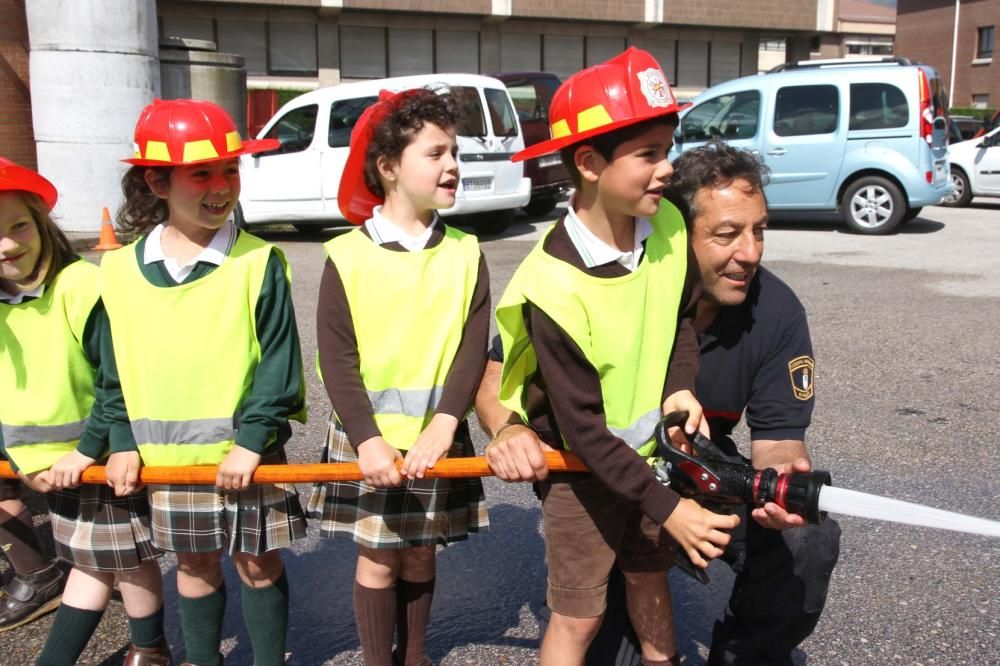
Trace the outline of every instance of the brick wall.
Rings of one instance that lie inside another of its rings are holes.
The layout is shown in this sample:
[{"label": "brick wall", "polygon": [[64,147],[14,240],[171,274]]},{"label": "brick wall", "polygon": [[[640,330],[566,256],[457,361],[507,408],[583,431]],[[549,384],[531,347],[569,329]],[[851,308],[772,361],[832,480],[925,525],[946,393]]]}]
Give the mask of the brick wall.
[{"label": "brick wall", "polygon": [[32,169],[37,168],[34,136],[32,126],[28,73],[29,46],[24,4],[24,0],[0,0],[0,107],[0,155]]},{"label": "brick wall", "polygon": [[[939,72],[946,89],[950,86],[955,2],[951,0],[898,0],[897,12],[896,54],[914,59],[932,66]],[[978,27],[992,25],[1000,29],[1000,0],[966,0],[961,3],[958,39],[957,43],[953,106],[970,106],[973,94],[989,94],[990,107],[1000,107],[1000,35],[995,46],[993,63],[973,65],[976,53]]]},{"label": "brick wall", "polygon": [[645,1],[639,0],[512,0],[512,13],[514,17],[530,17],[598,21],[632,22],[641,23],[645,15]]}]

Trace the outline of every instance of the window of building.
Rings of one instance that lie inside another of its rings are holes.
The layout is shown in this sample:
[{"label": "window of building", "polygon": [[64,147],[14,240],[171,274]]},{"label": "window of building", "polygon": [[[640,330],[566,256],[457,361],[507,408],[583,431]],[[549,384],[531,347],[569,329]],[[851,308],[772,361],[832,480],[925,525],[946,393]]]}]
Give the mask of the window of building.
[{"label": "window of building", "polygon": [[849,130],[871,130],[903,127],[909,123],[909,110],[905,95],[897,86],[881,83],[863,83],[850,85],[850,107]]},{"label": "window of building", "polygon": [[768,39],[760,41],[759,50],[764,51],[784,52],[786,49],[785,39]]},{"label": "window of building", "polygon": [[978,35],[976,57],[978,59],[987,59],[992,58],[995,38],[995,26],[978,27]]},{"label": "window of building", "polygon": [[318,107],[317,105],[309,105],[291,110],[281,117],[272,127],[267,134],[267,138],[277,139],[281,145],[276,151],[268,152],[267,155],[276,155],[300,152],[306,150],[311,144],[314,136]]},{"label": "window of building", "polygon": [[586,61],[585,66],[589,67],[603,62],[619,54],[625,50],[626,46],[624,37],[612,37],[586,36]]},{"label": "window of building", "polygon": [[837,87],[832,85],[808,85],[804,86],[788,86],[779,88],[776,99],[774,122],[774,131],[776,135],[786,137],[831,133],[836,130],[838,121],[839,97]]},{"label": "window of building", "polygon": [[341,71],[342,78],[355,79],[382,78],[386,76],[387,67],[386,58],[386,29],[378,27],[368,27],[341,25],[339,32],[339,47]]},{"label": "window of building", "polygon": [[582,35],[571,35],[546,34],[543,38],[543,61],[542,65],[544,70],[551,72],[564,79],[583,68],[584,56],[584,40]]},{"label": "window of building", "polygon": [[317,37],[317,29],[315,23],[283,23],[269,22],[268,30],[269,73],[279,75],[308,76],[316,76],[318,72]]},{"label": "window of building", "polygon": [[710,67],[710,78],[709,85],[715,85],[739,77],[741,64],[741,42],[713,42],[711,46]]},{"label": "window of building", "polygon": [[541,69],[541,35],[537,34],[506,32],[502,32],[500,36],[500,71],[514,72],[519,71],[537,71]]},{"label": "window of building", "polygon": [[159,17],[160,37],[178,37],[211,41],[215,41],[215,28],[213,19],[186,18],[170,16]]},{"label": "window of building", "polygon": [[971,97],[971,104],[972,108],[983,109],[989,108],[989,100],[990,96],[987,92],[986,94],[973,94]]},{"label": "window of building", "polygon": [[329,146],[334,148],[349,147],[351,133],[360,116],[366,109],[377,101],[376,95],[346,100],[335,101],[331,107],[328,140]]},{"label": "window of building", "polygon": [[480,73],[479,33],[474,31],[435,30],[435,68],[437,72]]},{"label": "window of building", "polygon": [[223,52],[240,54],[244,56],[248,75],[266,75],[268,71],[268,60],[266,30],[266,23],[259,21],[241,21],[228,20],[217,22],[217,43],[219,51]]},{"label": "window of building", "polygon": [[893,49],[893,41],[891,37],[886,37],[859,35],[849,35],[845,40],[845,55],[872,56],[887,56],[892,55]]},{"label": "window of building", "polygon": [[389,28],[388,32],[389,40],[389,76],[415,75],[432,73],[434,69],[433,64],[433,32],[429,29],[411,29]]},{"label": "window of building", "polygon": [[746,139],[755,136],[757,132],[760,104],[760,94],[756,91],[747,91],[731,94],[725,94],[701,103],[684,117],[681,127],[681,140],[688,142],[708,141],[714,138],[731,139]]},{"label": "window of building", "polygon": [[708,85],[708,69],[709,43],[705,41],[681,40],[678,42],[677,67],[677,86],[685,88],[702,88]]}]

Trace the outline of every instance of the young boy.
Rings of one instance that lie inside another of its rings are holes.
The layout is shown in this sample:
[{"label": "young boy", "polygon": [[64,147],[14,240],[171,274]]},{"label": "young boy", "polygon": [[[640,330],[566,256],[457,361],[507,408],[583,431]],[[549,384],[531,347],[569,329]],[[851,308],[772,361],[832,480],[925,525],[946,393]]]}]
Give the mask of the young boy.
[{"label": "young boy", "polygon": [[605,612],[608,575],[616,559],[626,576],[629,616],[639,636],[646,665],[676,663],[666,572],[679,545],[699,567],[720,554],[730,537],[720,530],[736,527],[737,517],[715,515],[658,483],[646,460],[655,452],[653,429],[664,412],[688,410],[687,432],[703,427],[701,408],[693,394],[699,346],[689,319],[696,302],[697,269],[687,261],[688,249],[683,218],[660,194],[673,170],[667,158],[679,110],[659,65],[647,52],[631,48],[615,58],[571,76],[554,95],[550,108],[551,139],[514,156],[517,161],[559,150],[577,188],[568,211],[522,262],[496,310],[505,358],[500,389],[500,400],[550,445],[572,449],[593,472],[589,475],[552,475],[540,485],[549,573],[547,600],[553,613],[541,647],[541,665],[580,664]]}]

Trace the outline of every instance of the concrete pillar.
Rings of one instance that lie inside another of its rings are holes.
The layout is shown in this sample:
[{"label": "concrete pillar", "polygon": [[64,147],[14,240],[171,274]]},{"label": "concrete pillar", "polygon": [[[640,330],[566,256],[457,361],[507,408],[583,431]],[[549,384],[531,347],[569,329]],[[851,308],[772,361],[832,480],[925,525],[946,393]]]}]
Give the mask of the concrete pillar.
[{"label": "concrete pillar", "polygon": [[810,59],[812,38],[809,36],[797,36],[786,38],[786,53],[785,62],[793,62],[806,61]]},{"label": "concrete pillar", "polygon": [[64,230],[90,232],[99,230],[102,205],[114,211],[121,203],[120,180],[127,166],[118,160],[133,155],[133,131],[141,109],[160,93],[155,0],[33,0],[26,4],[30,49],[30,88],[39,171],[53,182],[59,190],[60,199],[55,212]]}]

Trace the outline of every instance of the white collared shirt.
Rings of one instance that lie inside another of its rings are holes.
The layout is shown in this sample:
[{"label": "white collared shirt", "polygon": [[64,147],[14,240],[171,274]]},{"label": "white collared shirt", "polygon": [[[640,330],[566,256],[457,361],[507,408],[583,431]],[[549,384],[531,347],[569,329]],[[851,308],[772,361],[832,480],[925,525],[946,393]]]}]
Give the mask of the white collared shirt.
[{"label": "white collared shirt", "polygon": [[571,241],[587,267],[591,268],[616,261],[632,273],[639,266],[644,250],[642,243],[652,234],[653,228],[648,218],[636,217],[634,227],[634,248],[626,253],[609,245],[597,237],[590,229],[586,227],[576,214],[574,209],[575,195],[570,198],[564,224]]},{"label": "white collared shirt", "polygon": [[0,288],[0,301],[9,305],[16,305],[21,303],[27,299],[33,299],[40,298],[44,293],[45,286],[44,283],[32,289],[19,292],[16,294],[11,294]]},{"label": "white collared shirt", "polygon": [[164,225],[160,223],[148,234],[144,248],[143,263],[147,265],[157,261],[163,261],[166,269],[173,280],[179,284],[187,278],[198,262],[210,263],[219,266],[223,263],[236,237],[236,228],[231,222],[227,222],[217,231],[212,240],[199,254],[183,265],[179,265],[175,259],[166,256],[163,250],[161,237]]},{"label": "white collared shirt", "polygon": [[431,233],[439,220],[438,214],[434,211],[431,223],[419,236],[411,236],[381,214],[382,206],[376,206],[373,210],[372,217],[364,223],[369,235],[376,244],[381,245],[392,242],[398,242],[409,251],[415,251],[424,249],[429,241]]}]

